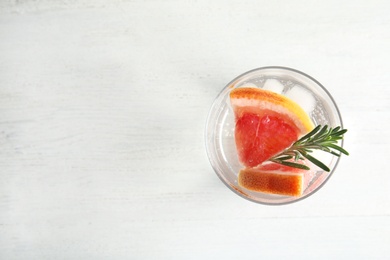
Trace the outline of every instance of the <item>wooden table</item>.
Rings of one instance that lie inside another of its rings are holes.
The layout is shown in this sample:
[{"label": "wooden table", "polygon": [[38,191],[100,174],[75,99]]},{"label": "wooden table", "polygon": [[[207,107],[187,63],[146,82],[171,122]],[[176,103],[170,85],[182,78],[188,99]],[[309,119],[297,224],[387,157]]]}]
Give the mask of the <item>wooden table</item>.
[{"label": "wooden table", "polygon": [[[7,0],[0,3],[0,259],[390,259],[390,175],[389,170],[390,124],[390,5],[388,1],[174,1],[140,1]],[[245,200],[231,192],[218,178],[210,165],[205,151],[204,128],[209,109],[215,97],[230,80],[249,69],[271,65],[287,66],[303,71],[320,81],[331,93],[338,104],[347,132],[344,146],[352,155],[343,157],[334,175],[319,192],[300,202],[282,206],[265,206]]]}]

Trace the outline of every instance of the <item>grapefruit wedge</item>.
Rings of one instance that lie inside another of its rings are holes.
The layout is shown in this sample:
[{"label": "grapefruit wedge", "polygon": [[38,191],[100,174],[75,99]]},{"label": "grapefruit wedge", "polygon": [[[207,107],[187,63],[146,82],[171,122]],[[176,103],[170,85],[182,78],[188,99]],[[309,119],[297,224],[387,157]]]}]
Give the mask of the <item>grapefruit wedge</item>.
[{"label": "grapefruit wedge", "polygon": [[300,197],[314,175],[314,170],[304,170],[274,163],[268,163],[255,168],[247,168],[243,169],[239,172],[238,181],[239,185],[249,190],[266,193]]},{"label": "grapefruit wedge", "polygon": [[243,87],[234,89],[230,92],[230,99],[235,117],[235,139],[238,156],[241,163],[245,166],[251,168],[259,165],[290,146],[302,136],[311,131],[314,127],[313,123],[305,111],[296,103],[290,99],[282,95],[270,91],[252,87],[248,88]]}]

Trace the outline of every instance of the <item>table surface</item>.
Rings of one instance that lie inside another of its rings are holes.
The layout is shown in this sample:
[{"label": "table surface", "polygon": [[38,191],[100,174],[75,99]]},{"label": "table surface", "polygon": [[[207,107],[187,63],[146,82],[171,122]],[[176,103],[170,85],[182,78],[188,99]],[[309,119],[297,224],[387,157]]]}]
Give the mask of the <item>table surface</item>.
[{"label": "table surface", "polygon": [[[4,0],[0,5],[0,259],[390,259],[390,177],[388,164],[390,140],[389,122],[390,96],[390,5],[388,1],[174,1],[144,1]],[[287,66],[303,71],[320,81],[329,91],[337,102],[342,115],[345,128],[349,129],[344,146],[351,154],[342,158],[336,172],[320,191],[300,202],[282,206],[267,206],[254,203],[237,196],[220,181],[210,165],[205,151],[204,128],[209,109],[215,97],[231,79],[248,70],[269,65]]]}]

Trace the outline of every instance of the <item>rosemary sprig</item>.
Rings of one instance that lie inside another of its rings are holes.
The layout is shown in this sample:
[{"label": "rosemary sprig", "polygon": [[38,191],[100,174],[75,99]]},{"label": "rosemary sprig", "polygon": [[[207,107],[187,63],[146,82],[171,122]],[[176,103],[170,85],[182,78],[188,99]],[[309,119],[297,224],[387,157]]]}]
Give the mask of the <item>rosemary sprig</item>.
[{"label": "rosemary sprig", "polygon": [[290,147],[285,150],[279,154],[272,157],[268,160],[273,162],[292,167],[308,170],[311,168],[303,164],[299,163],[299,160],[304,160],[305,158],[325,171],[329,172],[330,170],[327,166],[320,161],[309,154],[315,150],[319,150],[330,153],[338,157],[342,154],[349,155],[349,153],[341,147],[337,145],[338,141],[343,139],[343,135],[348,131],[345,129],[343,129],[339,126],[332,129],[326,125],[324,126],[319,125],[310,132],[298,140]]}]

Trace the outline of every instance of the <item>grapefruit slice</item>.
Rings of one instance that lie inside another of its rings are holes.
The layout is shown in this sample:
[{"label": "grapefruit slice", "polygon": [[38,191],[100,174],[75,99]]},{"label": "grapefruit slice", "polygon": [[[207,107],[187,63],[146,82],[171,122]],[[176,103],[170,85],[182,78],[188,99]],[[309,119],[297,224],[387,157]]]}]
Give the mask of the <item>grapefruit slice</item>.
[{"label": "grapefruit slice", "polygon": [[304,170],[274,163],[268,163],[255,168],[247,168],[243,169],[239,172],[238,181],[239,185],[249,190],[273,194],[292,196],[300,197],[314,175],[314,170]]},{"label": "grapefruit slice", "polygon": [[235,116],[235,141],[239,159],[242,164],[247,167],[254,167],[260,164],[289,147],[299,138],[312,130],[314,126],[311,120],[307,114],[297,103],[286,97],[268,90],[250,87],[251,88],[239,88],[233,89],[230,93],[230,100]]}]

